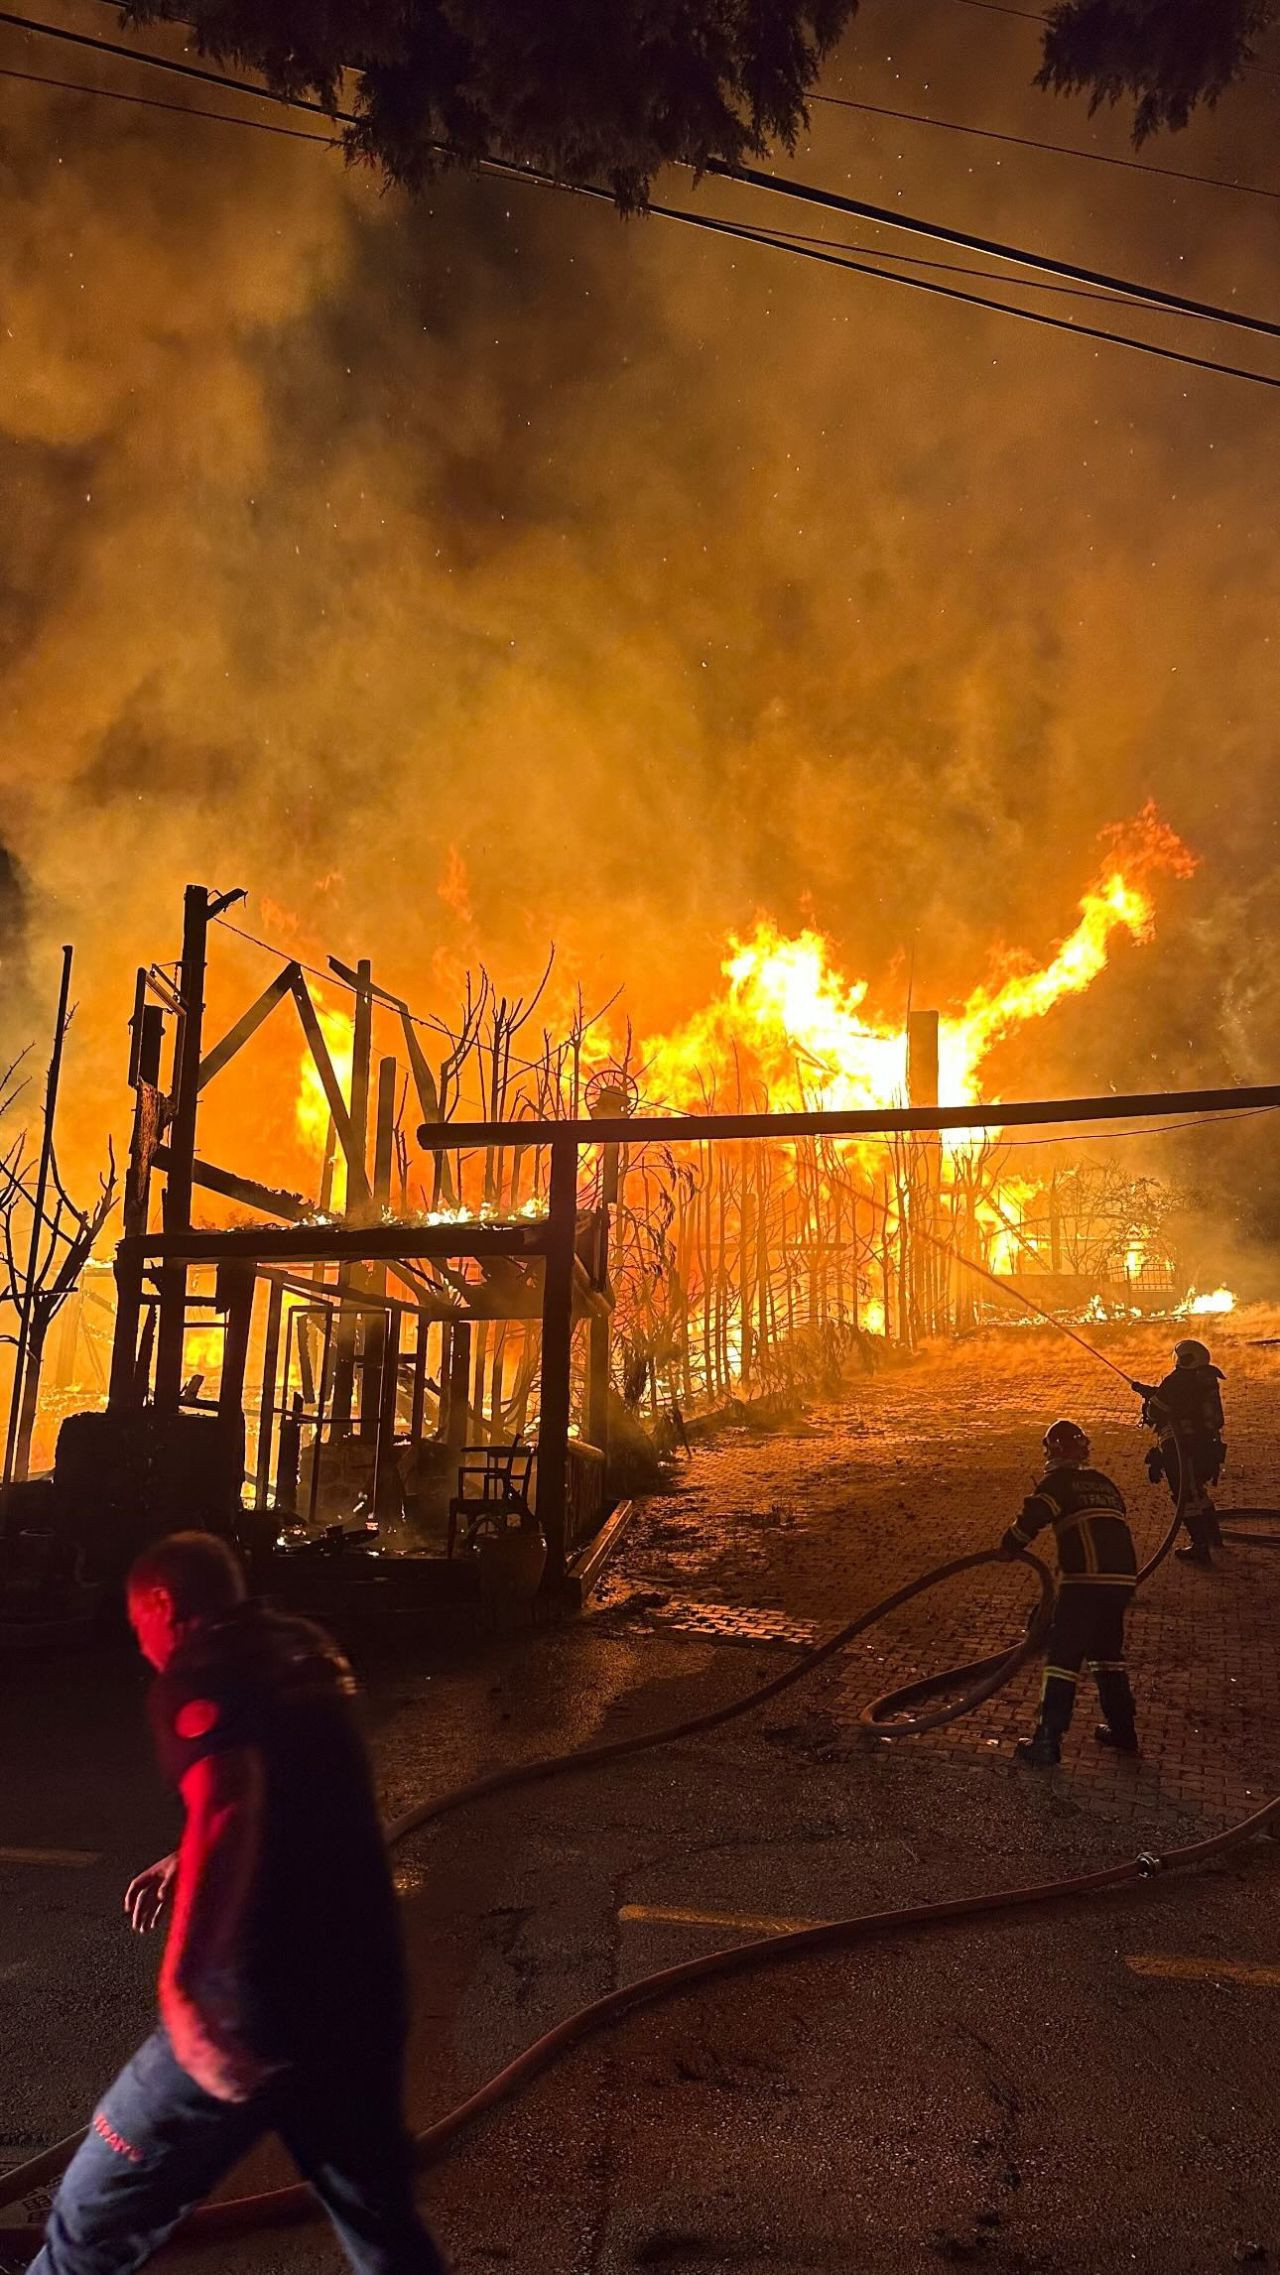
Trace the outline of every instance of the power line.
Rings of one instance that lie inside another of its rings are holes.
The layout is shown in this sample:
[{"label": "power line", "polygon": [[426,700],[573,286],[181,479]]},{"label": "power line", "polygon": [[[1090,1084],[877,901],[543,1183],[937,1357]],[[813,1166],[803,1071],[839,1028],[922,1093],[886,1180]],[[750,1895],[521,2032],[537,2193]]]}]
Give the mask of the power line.
[{"label": "power line", "polygon": [[[796,258],[807,259],[889,281],[911,289],[963,303],[1082,338],[1119,346],[1187,367],[1242,379],[1272,389],[1280,389],[1280,377],[1198,356],[1129,335],[1121,334],[973,293],[926,278],[902,275],[895,270],[833,252],[827,253],[745,223],[732,223],[653,203],[648,210],[656,216],[686,222],[764,246],[788,251]],[[608,191],[590,193],[607,199]]]},{"label": "power line", "polygon": [[808,98],[811,102],[1027,149],[1039,151],[1185,183],[1211,187],[1280,202],[1280,190],[1258,185],[1155,165],[1137,159],[1065,145],[928,114],[919,114],[837,96],[816,94]]},{"label": "power line", "polygon": [[734,167],[714,159],[706,161],[705,173],[801,202],[851,214],[909,234],[920,235],[1077,282],[1101,287],[1178,313],[1196,315],[1268,337],[1280,337],[1280,324],[1129,280],[1078,264],[1028,252],[1022,248],[957,229],[754,168]]},{"label": "power line", "polygon": [[[1201,1127],[1215,1127],[1220,1123],[1259,1119],[1280,1110],[1274,1107],[1255,1107],[1237,1112],[1203,1115],[1175,1122],[1141,1125],[1128,1128],[1108,1124],[1106,1136],[1121,1139],[1142,1136],[1159,1136]],[[1001,1138],[997,1141],[1002,1149],[1098,1142],[1098,1131],[1063,1132],[1050,1137],[1032,1138]]]},{"label": "power line", "polygon": [[792,231],[772,231],[762,227],[757,234],[776,242],[818,246],[879,259],[890,258],[897,264],[927,269],[950,275],[963,276],[1003,285],[1014,282],[1018,287],[1052,295],[1085,300],[1113,308],[1140,307],[1144,304],[1104,291],[1039,281],[1033,278],[1010,280],[1000,271],[938,260],[846,241]]},{"label": "power line", "polygon": [[206,110],[139,94],[101,87],[8,67],[0,67],[0,78],[12,80],[165,112],[187,119],[201,119],[334,148],[342,147],[342,138],[288,127],[276,122],[251,119],[234,114]]},{"label": "power line", "polygon": [[102,54],[107,54],[144,64],[204,83],[344,123],[357,124],[354,114],[328,110],[323,104],[301,96],[278,94],[264,84],[240,80],[146,50],[99,38],[1,9],[0,21],[19,29],[60,40]]},{"label": "power line", "polygon": [[[712,176],[867,219],[893,229],[924,236],[1072,281],[1098,286],[1183,314],[1192,314],[1271,337],[1280,337],[1280,324],[1179,295],[978,236],[754,168],[735,167],[711,158],[702,169]],[[354,113],[329,110],[305,97],[277,95],[267,87],[223,76],[140,49],[133,49],[0,9],[0,22],[102,52],[111,53],[346,124],[360,124]],[[510,160],[480,159],[480,169],[502,177],[528,180],[542,185],[610,197],[590,185],[565,183],[536,169]],[[435,145],[441,156],[453,156],[446,146]]]},{"label": "power line", "polygon": [[[1198,316],[1271,336],[1280,336],[1280,325],[1040,255],[802,183],[713,160],[704,169],[716,177],[867,219],[877,224],[987,253],[992,257],[1103,288],[1144,304]],[[1060,330],[1070,331],[1185,365],[1274,387],[1280,383],[1264,374],[1058,319],[1011,304],[987,299],[783,239],[783,234],[723,222],[682,209],[652,205],[649,210],[663,217],[791,251],[798,258],[815,259]],[[292,108],[354,123],[354,114],[327,110],[305,98],[277,96],[269,89],[208,72],[146,51],[131,49],[0,9],[0,20],[19,28],[139,61]],[[567,183],[511,160],[483,159],[478,168],[499,178],[517,179],[613,204],[610,193],[593,185]]]},{"label": "power line", "polygon": [[[160,111],[186,119],[195,118],[334,148],[342,147],[341,138],[290,128],[271,121],[260,121],[128,92],[0,65],[0,78]],[[999,272],[895,252],[893,259],[899,263],[992,282],[1003,282]],[[876,248],[799,233],[761,230],[760,239],[780,244],[810,244],[874,257]],[[1116,306],[1127,304],[1112,295],[1083,288],[1031,282],[1028,289]]]}]

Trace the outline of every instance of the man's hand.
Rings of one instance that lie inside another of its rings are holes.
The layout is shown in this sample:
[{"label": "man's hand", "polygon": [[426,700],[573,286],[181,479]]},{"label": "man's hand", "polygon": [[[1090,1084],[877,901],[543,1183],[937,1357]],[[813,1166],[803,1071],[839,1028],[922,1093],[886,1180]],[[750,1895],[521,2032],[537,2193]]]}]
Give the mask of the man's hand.
[{"label": "man's hand", "polygon": [[155,1928],[168,1898],[177,1869],[177,1852],[173,1852],[155,1863],[133,1879],[125,1892],[124,1907],[134,1931],[142,1934]]}]

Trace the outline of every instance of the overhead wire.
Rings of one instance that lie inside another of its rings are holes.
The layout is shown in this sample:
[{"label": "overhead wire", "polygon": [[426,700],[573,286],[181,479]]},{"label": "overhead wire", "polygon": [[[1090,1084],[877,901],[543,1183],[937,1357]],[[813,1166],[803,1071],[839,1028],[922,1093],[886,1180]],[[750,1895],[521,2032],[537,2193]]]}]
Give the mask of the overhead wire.
[{"label": "overhead wire", "polygon": [[[1280,338],[1280,323],[1037,253],[810,184],[713,159],[703,169],[709,176],[872,221],[893,230],[928,237],[1023,267],[1112,291],[1156,308],[1199,316],[1267,337]],[[115,42],[109,42],[6,9],[0,9],[0,23],[167,70],[290,108],[297,108],[348,125],[360,124],[356,115],[295,95],[281,95],[268,88]],[[480,170],[498,178],[519,179],[575,194],[594,196],[612,203],[611,193],[592,185],[570,183],[513,161],[488,158],[478,161]],[[678,215],[697,224],[710,217]],[[1255,377],[1224,366],[1230,376]],[[442,145],[440,155],[452,155]]]},{"label": "overhead wire", "polygon": [[907,111],[845,97],[815,93],[807,98],[810,103],[853,111],[910,124],[1139,173],[1178,182],[1214,188],[1280,202],[1280,189],[1152,164],[1147,161],[1057,143],[963,121]]},{"label": "overhead wire", "polygon": [[[781,244],[813,245],[823,248],[881,260],[890,259],[897,264],[1006,285],[1012,281],[998,271],[907,253],[900,250],[852,243],[842,239],[788,230],[771,231],[761,225],[758,233]],[[1114,308],[1140,308],[1143,303],[1089,287],[1060,284],[1038,279],[1017,279],[1018,287],[1054,296],[1084,300]]]},{"label": "overhead wire", "polygon": [[894,269],[779,237],[750,223],[733,223],[652,202],[648,210],[656,216],[699,225],[711,231],[790,253],[795,257],[859,273],[1063,333],[1116,346],[1188,368],[1217,373],[1271,389],[1280,388],[1280,376],[1210,358],[1197,356],[1170,346],[1060,317],[944,284],[935,279],[904,275]]},{"label": "overhead wire", "polygon": [[164,112],[181,117],[231,125],[253,131],[335,148],[343,147],[342,137],[289,127],[275,121],[258,120],[235,114],[207,110],[137,93],[103,87],[32,72],[9,66],[0,66],[0,78]]},{"label": "overhead wire", "polygon": [[735,167],[714,159],[706,162],[705,173],[791,200],[841,212],[910,234],[922,236],[1073,281],[1100,287],[1182,315],[1192,314],[1270,338],[1280,338],[1280,322],[1227,308],[1051,256],[1038,254],[1017,246],[810,184],[750,167]]},{"label": "overhead wire", "polygon": [[[1189,353],[1127,335],[1056,318],[1037,310],[902,274],[885,260],[997,282],[996,271],[970,270],[962,264],[931,261],[887,248],[877,261],[871,248],[847,248],[840,242],[755,224],[729,222],[720,218],[653,202],[648,210],[654,216],[770,248],[931,293],[993,313],[1001,314],[1193,368],[1269,387],[1280,386],[1280,379],[1256,370]],[[274,122],[259,122],[0,66],[0,76],[166,111],[338,147],[340,139],[281,127]],[[1141,309],[1146,305],[1139,287],[1131,294],[1054,285],[1035,277],[1007,279],[1009,287],[1093,300],[1111,306]],[[486,162],[487,171],[514,172],[543,186],[612,203],[610,193],[591,185],[570,185],[495,162]],[[870,255],[865,259],[850,257],[850,250]],[[0,21],[10,20],[1,10]]]}]

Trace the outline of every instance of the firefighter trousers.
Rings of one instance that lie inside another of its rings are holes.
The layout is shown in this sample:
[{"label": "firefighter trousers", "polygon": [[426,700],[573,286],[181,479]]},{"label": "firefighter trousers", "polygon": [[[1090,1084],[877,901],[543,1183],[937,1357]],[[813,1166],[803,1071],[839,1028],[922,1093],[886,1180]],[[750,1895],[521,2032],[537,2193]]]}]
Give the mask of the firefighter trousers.
[{"label": "firefighter trousers", "polygon": [[1103,1718],[1122,1744],[1131,1745],[1135,1736],[1135,1704],[1125,1662],[1124,1620],[1134,1591],[1131,1583],[1071,1581],[1061,1584],[1049,1634],[1040,1715],[1042,1726],[1060,1737],[1071,1723],[1080,1671],[1087,1664],[1095,1679]]}]

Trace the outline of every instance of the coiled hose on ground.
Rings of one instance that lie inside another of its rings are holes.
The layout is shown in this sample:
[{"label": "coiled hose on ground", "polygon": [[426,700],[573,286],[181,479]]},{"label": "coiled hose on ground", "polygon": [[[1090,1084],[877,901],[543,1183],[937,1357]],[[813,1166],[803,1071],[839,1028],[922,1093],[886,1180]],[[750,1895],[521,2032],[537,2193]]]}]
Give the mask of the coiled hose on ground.
[{"label": "coiled hose on ground", "polygon": [[[580,2043],[638,2010],[733,1976],[898,1933],[1018,1910],[1134,1885],[1161,1873],[1201,1864],[1263,1831],[1280,1816],[1280,1795],[1225,1831],[1156,1856],[1144,1853],[1095,1872],[1060,1880],[859,1915],[736,1945],[666,1968],[591,2002],[545,2033],[461,2103],[416,2138],[417,2161],[421,2170],[440,2161],[469,2127]],[[567,1755],[545,1757],[488,1774],[407,1811],[387,1829],[391,1846],[469,1803],[555,1776],[584,1773],[659,1746],[703,1735],[783,1694],[887,1616],[937,1585],[999,1559],[999,1550],[985,1550],[950,1561],[895,1591],[777,1676],[739,1700],[646,1735],[632,1736]],[[1010,1649],[889,1692],[863,1709],[860,1721],[883,1735],[914,1735],[957,1719],[997,1692],[1038,1648],[1052,1616],[1053,1580],[1042,1560],[1023,1550],[1014,1560],[1034,1571],[1041,1593],[1024,1635]],[[300,2184],[208,2205],[192,2215],[181,2230],[184,2241],[307,2218],[317,2211],[316,2199]],[[0,2178],[0,2208],[20,2201],[58,2176],[85,2135],[81,2130]],[[1140,1586],[1171,1551],[1184,1516],[1186,1475],[1183,1467],[1170,1531],[1137,1576]],[[38,2248],[42,2228],[0,2225],[0,2249]],[[959,1694],[924,1715],[906,1710],[945,1690]]]}]

